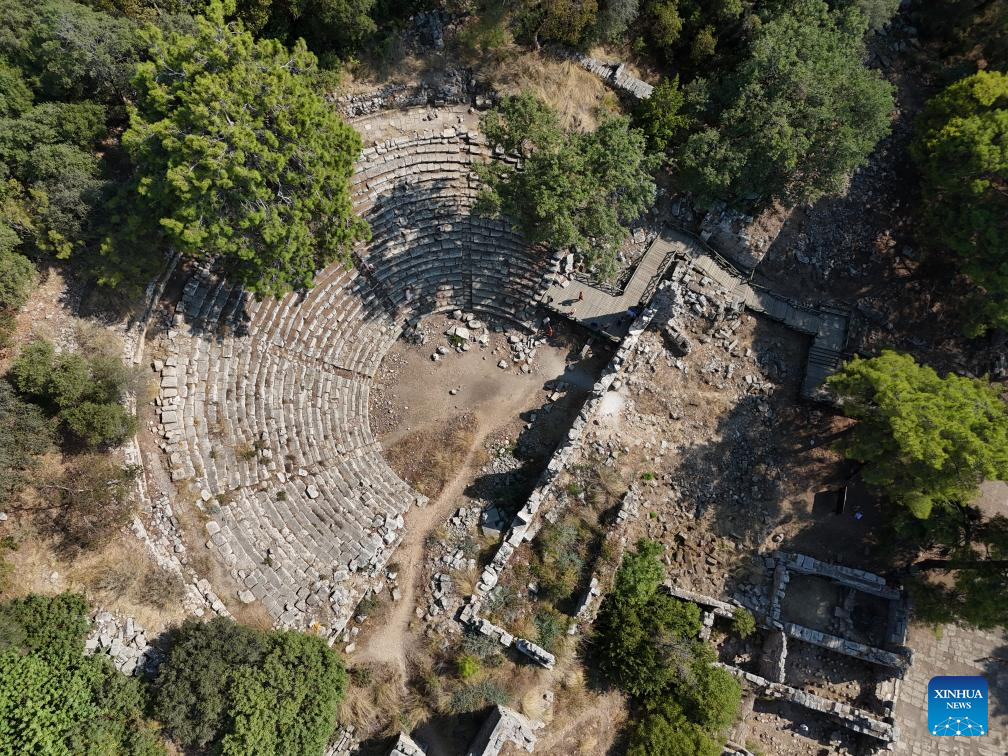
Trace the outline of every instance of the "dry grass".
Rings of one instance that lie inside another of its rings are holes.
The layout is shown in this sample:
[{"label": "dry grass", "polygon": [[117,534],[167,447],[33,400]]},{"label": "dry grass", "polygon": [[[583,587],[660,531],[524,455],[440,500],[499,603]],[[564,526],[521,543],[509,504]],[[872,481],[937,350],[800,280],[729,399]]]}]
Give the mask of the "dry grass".
[{"label": "dry grass", "polygon": [[523,91],[530,91],[555,109],[566,128],[588,131],[595,128],[604,115],[622,111],[618,98],[601,80],[571,61],[558,61],[544,55],[513,50],[504,52],[483,65],[481,73],[497,90],[505,94],[516,94]]},{"label": "dry grass", "polygon": [[150,632],[155,633],[183,619],[181,582],[159,568],[131,534],[122,534],[98,551],[80,555],[71,560],[64,559],[58,554],[56,540],[34,530],[25,517],[12,517],[6,524],[17,548],[4,552],[5,559],[13,568],[13,577],[0,595],[4,599],[35,593],[50,595],[66,591],[83,593],[91,604],[132,616]]},{"label": "dry grass", "polygon": [[351,724],[365,737],[380,735],[393,735],[401,729],[411,730],[429,714],[406,687],[402,674],[395,665],[373,663],[358,665],[352,668],[350,678],[350,689],[339,707],[338,718],[342,724]]},{"label": "dry grass", "polygon": [[472,413],[464,413],[453,418],[439,427],[417,431],[397,441],[386,453],[386,458],[395,472],[428,498],[435,499],[456,475],[472,448],[478,425],[477,417]]}]

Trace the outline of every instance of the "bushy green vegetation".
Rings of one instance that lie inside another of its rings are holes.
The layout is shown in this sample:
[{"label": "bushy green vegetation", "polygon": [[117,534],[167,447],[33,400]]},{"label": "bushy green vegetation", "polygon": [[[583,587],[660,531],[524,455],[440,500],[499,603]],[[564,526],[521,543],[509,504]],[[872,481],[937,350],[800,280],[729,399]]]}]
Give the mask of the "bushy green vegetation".
[{"label": "bushy green vegetation", "polygon": [[[740,685],[725,671],[713,665],[713,648],[697,639],[702,623],[699,608],[694,604],[677,600],[660,589],[666,573],[659,558],[661,551],[657,543],[641,541],[633,552],[626,555],[617,573],[613,589],[603,600],[591,639],[600,670],[610,682],[635,697],[645,714],[634,733],[632,753],[661,753],[676,754],[717,752],[724,740],[718,740],[737,715],[741,693]],[[672,731],[682,731],[670,740]]]},{"label": "bushy green vegetation", "polygon": [[756,628],[756,624],[755,619],[752,613],[741,607],[735,609],[732,619],[732,629],[739,637],[743,639],[747,638],[755,632]]},{"label": "bushy green vegetation", "polygon": [[130,373],[121,360],[113,356],[97,354],[88,358],[76,353],[56,354],[52,344],[40,339],[26,345],[10,370],[10,380],[20,394],[38,405],[50,416],[58,419],[62,427],[73,440],[88,448],[119,444],[136,431],[136,418],[121,403],[130,379]]},{"label": "bushy green vegetation", "polygon": [[522,157],[521,170],[500,160],[479,168],[486,187],[480,195],[479,210],[493,216],[502,213],[512,220],[531,243],[546,243],[554,249],[576,251],[599,278],[608,279],[616,273],[616,254],[627,236],[627,225],[645,213],[654,202],[656,190],[652,172],[658,163],[647,153],[644,133],[631,127],[628,118],[611,117],[591,133],[572,133],[562,129],[555,113],[530,93],[506,98],[499,107],[483,116],[481,126],[492,146]]},{"label": "bushy green vegetation", "polygon": [[[192,256],[214,259],[233,277],[260,295],[280,295],[294,288],[310,288],[316,270],[337,259],[348,260],[352,244],[367,235],[367,225],[350,210],[349,177],[361,147],[360,136],[340,119],[311,84],[317,60],[300,41],[290,51],[274,40],[256,40],[238,25],[225,23],[223,4],[211,1],[194,34],[165,35],[153,28],[147,33],[151,60],[137,66],[137,98],[123,142],[136,167],[135,209],[129,209],[127,232],[109,238],[103,248],[113,269],[133,250],[139,236],[156,234],[143,219],[150,217],[176,248]],[[173,76],[170,72],[199,70],[200,76]]]},{"label": "bushy green vegetation", "polygon": [[930,243],[938,253],[950,252],[961,269],[979,289],[966,306],[967,331],[976,336],[990,328],[1008,328],[1008,193],[1004,190],[1008,181],[1008,74],[995,71],[981,71],[956,82],[928,102],[917,121],[918,136],[912,153],[921,172],[924,207],[923,219]]},{"label": "bushy green vegetation", "polygon": [[684,186],[702,198],[727,200],[738,205],[765,205],[777,199],[789,205],[810,201],[842,188],[852,170],[863,164],[878,141],[888,133],[893,102],[890,85],[876,72],[863,66],[865,21],[854,11],[830,11],[824,0],[799,0],[762,24],[754,34],[750,53],[728,75],[693,81],[691,96],[699,125],[673,154],[672,164]]},{"label": "bushy green vegetation", "polygon": [[663,79],[655,88],[650,98],[642,101],[638,106],[636,116],[637,122],[647,136],[650,147],[661,154],[668,152],[677,142],[679,137],[690,124],[690,119],[684,112],[685,95],[679,84],[679,76],[669,79]]},{"label": "bushy green vegetation", "polygon": [[0,248],[32,255],[51,252],[61,257],[84,252],[102,225],[99,210],[110,189],[109,169],[101,143],[117,120],[122,118],[134,65],[140,57],[135,25],[129,20],[112,18],[69,0],[1,0],[0,5],[0,76],[6,93],[0,105]]},{"label": "bushy green vegetation", "polygon": [[16,314],[26,301],[29,293],[36,280],[36,269],[29,259],[14,250],[19,241],[17,235],[6,223],[6,219],[0,213],[0,351],[7,349],[11,344],[16,324]]},{"label": "bushy green vegetation", "polygon": [[0,604],[0,754],[12,756],[29,753],[118,754],[125,756],[152,756],[166,752],[156,732],[143,716],[143,692],[137,680],[118,673],[105,656],[84,656],[84,639],[90,627],[85,601],[79,596],[65,594],[54,597],[33,596]]},{"label": "bushy green vegetation", "polygon": [[2,506],[27,483],[38,462],[38,458],[49,450],[54,442],[54,424],[37,406],[19,398],[7,382],[0,379],[0,506]]},{"label": "bushy green vegetation", "polygon": [[346,692],[347,676],[342,660],[322,639],[295,632],[263,632],[239,625],[228,619],[216,618],[206,623],[188,620],[174,634],[170,650],[158,673],[154,689],[154,712],[174,740],[187,747],[211,748],[222,754],[321,754],[335,728],[336,708]]},{"label": "bushy green vegetation", "polygon": [[481,666],[478,658],[473,655],[466,654],[459,657],[457,661],[457,670],[459,677],[463,680],[467,680],[475,676],[479,673]]},{"label": "bushy green vegetation", "polygon": [[54,597],[33,596],[0,604],[0,754],[58,753],[148,756],[166,753],[159,731],[144,714],[152,697],[153,711],[173,738],[184,747],[210,747],[215,754],[321,755],[335,727],[336,708],[346,690],[347,676],[339,656],[319,638],[295,632],[261,632],[219,618],[205,624],[191,619],[171,634],[169,654],[160,668],[152,691],[137,679],[119,674],[104,655],[84,656],[84,639],[90,628],[87,605],[80,596],[65,594]]},{"label": "bushy green vegetation", "polygon": [[647,710],[634,732],[627,752],[628,756],[719,756],[722,752],[722,745],[708,734],[703,728],[687,719],[680,708],[672,701],[665,701],[660,704]]},{"label": "bushy green vegetation", "polygon": [[931,368],[919,365],[908,355],[887,351],[872,359],[856,358],[846,363],[827,383],[836,393],[843,412],[858,422],[839,446],[846,457],[861,463],[863,479],[886,498],[907,508],[915,517],[926,518],[937,508],[971,502],[976,496],[982,480],[1008,478],[1008,409],[995,388],[985,381],[952,375],[941,377]]}]

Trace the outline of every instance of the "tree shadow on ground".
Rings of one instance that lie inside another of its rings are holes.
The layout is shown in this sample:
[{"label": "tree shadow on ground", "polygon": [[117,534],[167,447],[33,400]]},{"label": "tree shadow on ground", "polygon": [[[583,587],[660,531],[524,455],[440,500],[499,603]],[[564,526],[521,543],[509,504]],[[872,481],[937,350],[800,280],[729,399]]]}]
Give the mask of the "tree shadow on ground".
[{"label": "tree shadow on ground", "polygon": [[[741,551],[795,550],[832,562],[873,566],[880,562],[878,545],[883,519],[876,502],[865,496],[838,514],[828,493],[840,490],[850,479],[852,468],[832,450],[846,421],[829,406],[805,400],[800,394],[810,340],[759,315],[751,347],[762,377],[763,388],[748,389],[700,440],[683,451],[670,484],[685,505],[694,507],[694,518],[703,520],[712,533],[738,543]],[[687,418],[693,412],[703,412],[702,400],[695,399],[682,409]]]},{"label": "tree shadow on ground", "polygon": [[994,717],[1008,717],[1008,643],[994,649],[989,656],[976,660],[982,665],[983,677],[987,680],[989,688],[989,716]]}]

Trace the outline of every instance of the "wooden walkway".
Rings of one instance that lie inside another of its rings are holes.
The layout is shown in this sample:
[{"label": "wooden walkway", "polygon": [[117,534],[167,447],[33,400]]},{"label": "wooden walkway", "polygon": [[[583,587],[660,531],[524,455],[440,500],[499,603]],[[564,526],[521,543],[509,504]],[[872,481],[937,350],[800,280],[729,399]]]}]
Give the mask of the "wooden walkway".
[{"label": "wooden walkway", "polygon": [[541,300],[543,306],[594,331],[617,341],[624,337],[643,301],[649,298],[674,257],[685,254],[683,241],[672,236],[662,235],[655,239],[645,252],[621,293],[615,294],[581,280],[557,274]]},{"label": "wooden walkway", "polygon": [[828,305],[813,309],[751,284],[739,271],[717,259],[692,235],[666,227],[647,250],[621,293],[608,291],[581,280],[556,274],[541,301],[543,306],[600,334],[617,341],[624,337],[635,314],[653,293],[658,283],[675,259],[687,261],[692,269],[710,279],[726,292],[729,298],[744,303],[746,308],[812,337],[801,393],[808,399],[821,399],[824,380],[840,366],[848,335],[849,315],[843,310]]}]

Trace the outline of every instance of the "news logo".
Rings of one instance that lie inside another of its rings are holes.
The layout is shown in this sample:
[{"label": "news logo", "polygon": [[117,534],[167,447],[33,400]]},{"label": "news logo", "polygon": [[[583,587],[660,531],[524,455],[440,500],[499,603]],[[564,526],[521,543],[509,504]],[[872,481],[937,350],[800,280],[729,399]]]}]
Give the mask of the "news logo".
[{"label": "news logo", "polygon": [[988,683],[982,676],[935,676],[928,683],[928,729],[933,736],[981,736],[987,733],[988,725]]}]

